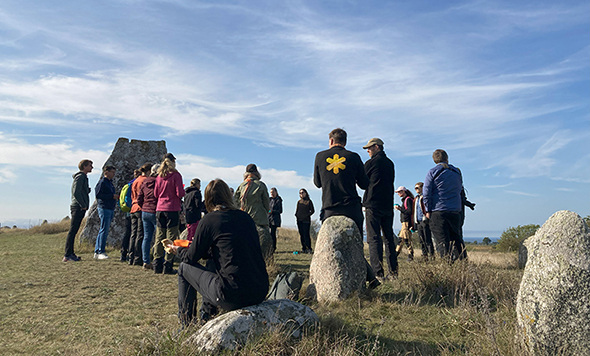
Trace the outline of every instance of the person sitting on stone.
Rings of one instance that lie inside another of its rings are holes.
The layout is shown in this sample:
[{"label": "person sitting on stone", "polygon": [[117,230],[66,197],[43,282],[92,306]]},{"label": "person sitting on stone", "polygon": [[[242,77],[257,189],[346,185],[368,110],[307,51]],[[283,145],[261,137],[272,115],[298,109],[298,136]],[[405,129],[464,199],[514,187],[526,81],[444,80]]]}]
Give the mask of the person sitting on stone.
[{"label": "person sitting on stone", "polygon": [[[205,322],[217,313],[219,308],[229,311],[261,303],[265,299],[269,286],[268,276],[265,263],[258,240],[258,235],[254,221],[247,213],[236,208],[228,186],[222,179],[215,179],[208,184],[204,193],[205,205],[209,213],[202,218],[199,224],[193,241],[188,248],[167,245],[171,252],[178,254],[181,260],[178,272],[178,281],[179,289],[178,300],[180,321],[183,327],[190,325],[195,319],[195,304],[198,292],[203,298],[200,313],[201,322]],[[198,263],[199,259],[207,259],[206,267]]]}]

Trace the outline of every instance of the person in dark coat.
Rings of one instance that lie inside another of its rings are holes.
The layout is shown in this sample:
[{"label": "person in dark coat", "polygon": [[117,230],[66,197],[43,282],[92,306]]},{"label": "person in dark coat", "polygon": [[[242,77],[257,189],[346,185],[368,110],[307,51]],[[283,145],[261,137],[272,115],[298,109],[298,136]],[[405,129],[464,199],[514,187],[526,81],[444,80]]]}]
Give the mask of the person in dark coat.
[{"label": "person in dark coat", "polygon": [[[265,299],[269,286],[269,281],[255,223],[247,213],[236,208],[227,184],[222,179],[215,179],[208,184],[205,190],[205,205],[209,213],[203,217],[199,224],[193,241],[188,248],[168,245],[167,249],[179,255],[181,262],[178,271],[178,279],[179,291],[178,295],[179,317],[182,325],[187,326],[196,320],[195,305],[198,292],[203,298],[200,311],[200,317],[203,322],[217,314],[219,308],[229,311],[261,303]],[[199,259],[207,259],[206,267],[199,264]]]},{"label": "person in dark coat", "polygon": [[[369,180],[369,185],[363,196],[367,226],[367,239],[371,266],[375,272],[377,278],[391,279],[397,277],[398,271],[397,255],[395,248],[393,225],[393,200],[395,171],[393,162],[388,158],[383,150],[383,141],[378,138],[372,138],[364,147],[371,158],[365,162],[364,168]],[[385,252],[388,268],[388,274],[384,275],[383,258],[383,247],[385,243]],[[380,234],[383,230],[383,240]]]},{"label": "person in dark coat", "polygon": [[[329,135],[329,149],[318,153],[315,158],[314,169],[314,183],[317,187],[322,189],[322,206],[324,219],[333,216],[347,216],[355,222],[361,235],[363,235],[363,223],[364,219],[361,202],[356,189],[357,184],[363,190],[368,188],[369,182],[360,157],[357,153],[346,150],[347,134],[343,129],[338,128],[331,131]],[[371,289],[381,284],[376,278],[371,266],[365,260],[367,269],[367,280]]]},{"label": "person in dark coat", "polygon": [[273,243],[273,251],[276,251],[277,239],[276,232],[277,234],[277,228],[281,226],[281,215],[283,211],[282,198],[278,194],[278,190],[274,187],[270,188],[269,211],[269,216],[268,214],[269,222],[270,232]]},{"label": "person in dark coat", "polygon": [[311,226],[311,217],[315,212],[313,204],[311,200],[307,191],[303,188],[299,190],[300,199],[297,203],[296,211],[295,213],[303,253],[312,253],[310,230]]},{"label": "person in dark coat", "polygon": [[114,166],[105,166],[103,172],[103,177],[98,182],[95,188],[98,214],[101,222],[95,245],[94,258],[100,260],[108,259],[109,257],[105,252],[105,248],[111,222],[113,218],[116,203],[119,198],[119,194],[117,194],[114,186],[111,180],[115,177],[116,170]]},{"label": "person in dark coat", "polygon": [[191,180],[190,186],[185,189],[186,194],[184,198],[184,202],[185,216],[188,231],[187,238],[190,241],[192,241],[197,227],[200,220],[205,209],[202,199],[201,188],[201,182],[199,178],[195,178]]},{"label": "person in dark coat", "polygon": [[89,186],[87,174],[91,172],[93,168],[93,162],[86,159],[81,161],[78,166],[79,172],[73,175],[73,181],[71,191],[72,196],[70,208],[71,213],[70,228],[66,238],[65,253],[62,262],[74,261],[79,261],[82,259],[74,254],[74,240],[85,214],[89,207],[89,194],[91,190]]}]

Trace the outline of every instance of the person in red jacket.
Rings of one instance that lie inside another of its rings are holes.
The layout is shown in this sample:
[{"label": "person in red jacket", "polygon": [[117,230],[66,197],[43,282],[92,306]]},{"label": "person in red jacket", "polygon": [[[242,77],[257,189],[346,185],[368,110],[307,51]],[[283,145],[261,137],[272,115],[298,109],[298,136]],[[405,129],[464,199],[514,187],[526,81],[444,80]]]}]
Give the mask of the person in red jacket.
[{"label": "person in red jacket", "polygon": [[412,234],[410,230],[412,221],[413,207],[413,194],[403,186],[401,186],[395,191],[401,199],[402,204],[393,206],[395,209],[400,211],[400,218],[402,225],[402,227],[399,233],[400,242],[396,249],[398,256],[402,251],[404,241],[408,249],[408,261],[413,261],[414,252],[412,244]]},{"label": "person in red jacket", "polygon": [[143,262],[142,253],[142,247],[144,236],[142,217],[142,211],[141,207],[138,203],[139,192],[143,183],[151,171],[152,163],[145,163],[139,170],[140,174],[133,182],[131,186],[131,192],[132,206],[130,211],[131,217],[131,234],[129,246],[129,265],[137,265],[141,266]]},{"label": "person in red jacket", "polygon": [[154,190],[154,195],[157,199],[156,214],[157,224],[156,239],[154,249],[154,263],[153,265],[155,273],[174,274],[177,272],[173,269],[173,262],[174,256],[168,253],[164,256],[164,248],[160,241],[165,239],[174,240],[178,239],[180,235],[179,227],[181,206],[181,200],[185,195],[181,174],[177,171],[175,162],[169,158],[165,158],[159,167]]}]

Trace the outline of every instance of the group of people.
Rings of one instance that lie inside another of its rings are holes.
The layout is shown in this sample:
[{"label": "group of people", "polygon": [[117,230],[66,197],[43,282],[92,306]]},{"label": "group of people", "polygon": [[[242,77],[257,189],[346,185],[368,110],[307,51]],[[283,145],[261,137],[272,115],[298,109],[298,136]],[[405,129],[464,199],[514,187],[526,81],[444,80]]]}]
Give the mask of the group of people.
[{"label": "group of people", "polygon": [[[166,274],[178,273],[179,287],[178,303],[180,322],[185,326],[197,320],[195,305],[198,292],[204,298],[198,317],[204,322],[217,313],[219,308],[231,310],[262,302],[268,291],[269,284],[265,261],[276,251],[277,228],[281,226],[282,200],[275,187],[268,191],[255,164],[247,165],[243,181],[234,192],[221,178],[210,181],[201,197],[199,179],[193,179],[189,188],[183,190],[182,177],[175,167],[176,158],[168,153],[159,165],[146,164],[137,170],[135,179],[129,183],[131,192],[130,229],[128,244],[123,240],[121,260]],[[425,256],[434,256],[434,248],[443,257],[449,256],[451,260],[466,257],[461,231],[462,211],[465,198],[460,170],[448,163],[448,155],[442,150],[436,150],[433,155],[436,166],[429,171],[424,183],[416,183],[416,197],[403,186],[396,190],[403,203],[394,207],[401,212],[402,227],[400,244],[395,247],[393,226],[395,164],[385,154],[383,140],[374,137],[364,147],[371,158],[363,164],[359,155],[346,149],[347,133],[339,128],[329,132],[329,149],[316,154],[313,177],[314,184],[322,190],[321,221],[338,214],[351,218],[362,233],[365,216],[371,264],[366,262],[367,281],[371,289],[377,287],[383,279],[396,278],[398,271],[397,258],[404,241],[413,257],[410,229],[416,228],[421,237]],[[107,165],[95,189],[98,212],[101,222],[94,253],[95,259],[106,259],[105,246],[110,224],[119,196],[112,183],[116,168]],[[71,227],[66,239],[65,261],[79,261],[73,250],[73,242],[88,206],[89,189],[87,175],[93,170],[92,161],[82,160],[72,186]],[[311,217],[315,211],[307,191],[301,188],[295,214],[303,252],[312,253],[310,233]],[[190,245],[186,247],[174,244],[180,234],[180,213],[184,208]],[[175,254],[182,260],[177,271],[171,269]],[[384,245],[388,271],[386,275],[383,262]],[[365,191],[362,201],[357,192],[357,186]],[[204,266],[198,262],[202,259],[208,260]],[[149,260],[151,247],[154,261]]]},{"label": "group of people", "polygon": [[[434,150],[433,159],[436,164],[427,174],[424,183],[418,182],[415,186],[417,197],[402,185],[394,191],[395,169],[394,164],[385,154],[383,140],[374,137],[363,147],[371,157],[363,164],[359,155],[346,149],[347,133],[338,127],[329,133],[329,149],[318,153],[315,158],[314,173],[314,184],[322,190],[322,221],[331,216],[342,215],[351,218],[362,233],[365,217],[370,264],[367,268],[367,279],[370,288],[380,284],[382,280],[396,278],[398,273],[398,255],[405,243],[409,250],[409,260],[413,259],[413,250],[411,240],[412,230],[416,229],[421,239],[423,255],[427,258],[434,255],[435,245],[440,257],[449,257],[450,261],[467,257],[462,236],[462,227],[465,205],[473,209],[475,204],[467,201],[463,187],[461,171],[448,163],[448,155],[443,149]],[[395,245],[393,227],[394,209],[399,210],[402,224],[399,245]],[[395,191],[401,199],[403,204],[393,204]],[[362,200],[357,193],[356,186],[365,191]],[[384,269],[384,245],[388,274]]]}]

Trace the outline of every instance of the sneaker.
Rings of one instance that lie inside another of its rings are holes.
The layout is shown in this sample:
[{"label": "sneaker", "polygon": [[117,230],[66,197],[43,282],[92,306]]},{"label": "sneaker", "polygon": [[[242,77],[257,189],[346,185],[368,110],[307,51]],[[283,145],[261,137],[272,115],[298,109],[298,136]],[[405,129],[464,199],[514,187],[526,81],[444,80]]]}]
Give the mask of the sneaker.
[{"label": "sneaker", "polygon": [[102,260],[109,259],[109,256],[104,253],[95,253],[94,256],[95,259]]},{"label": "sneaker", "polygon": [[150,263],[144,263],[143,266],[143,270],[153,270],[153,265]]}]

